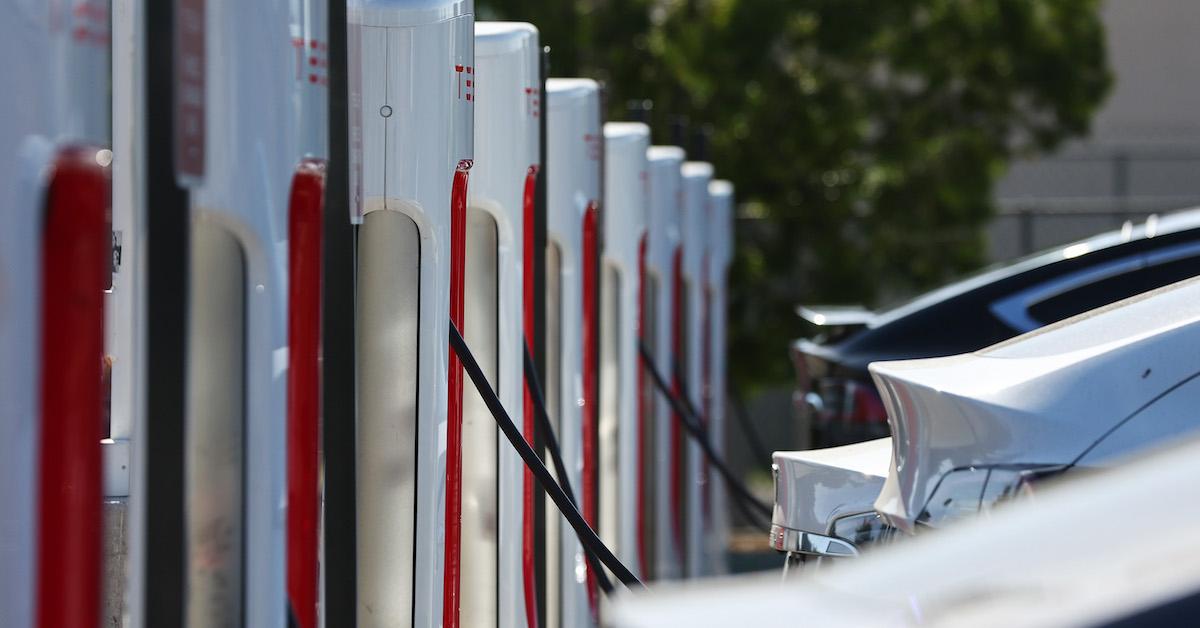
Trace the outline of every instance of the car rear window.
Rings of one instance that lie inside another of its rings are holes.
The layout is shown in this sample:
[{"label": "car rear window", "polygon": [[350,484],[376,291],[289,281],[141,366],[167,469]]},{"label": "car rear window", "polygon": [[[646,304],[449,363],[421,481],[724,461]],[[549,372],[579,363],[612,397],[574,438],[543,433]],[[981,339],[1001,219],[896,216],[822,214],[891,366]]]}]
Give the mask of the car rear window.
[{"label": "car rear window", "polygon": [[1030,316],[1043,325],[1057,322],[1078,314],[1131,297],[1138,294],[1180,281],[1200,274],[1200,258],[1189,257],[1165,263],[1153,265],[1111,277],[1067,291],[1034,304],[1029,309]]}]

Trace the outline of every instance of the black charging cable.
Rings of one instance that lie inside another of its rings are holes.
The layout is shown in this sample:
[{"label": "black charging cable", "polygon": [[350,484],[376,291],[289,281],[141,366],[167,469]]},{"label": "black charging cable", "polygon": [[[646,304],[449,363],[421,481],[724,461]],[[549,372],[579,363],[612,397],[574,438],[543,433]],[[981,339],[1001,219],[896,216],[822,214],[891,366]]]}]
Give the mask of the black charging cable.
[{"label": "black charging cable", "polygon": [[[733,413],[736,417],[754,456],[759,460],[771,460],[772,458],[769,452],[762,442],[746,413],[744,402],[740,394],[740,390],[731,385],[727,390],[731,392],[734,402],[735,409]],[[686,383],[687,379],[682,372],[681,361],[676,359],[673,363],[675,367],[673,371],[679,381],[682,400],[692,417],[698,417],[701,415],[692,403]],[[707,439],[708,430],[702,421],[696,421]]]},{"label": "black charging cable", "polygon": [[[689,435],[699,442],[707,458],[719,467],[725,462],[712,446],[706,421],[701,418],[701,413],[693,403],[687,382],[687,378],[682,368],[682,361],[677,358],[672,359],[673,371],[679,387],[678,394],[672,394],[664,378],[660,389],[674,405],[682,405],[682,412],[676,407],[678,418],[687,427],[690,422]],[[770,506],[756,499],[744,484],[738,481],[742,488],[734,497],[735,503],[751,523],[759,527],[769,527],[769,522],[774,518]],[[648,349],[643,345],[642,357],[649,365],[653,365],[653,360]],[[726,472],[723,476],[727,482],[737,479],[731,472]],[[765,518],[768,524],[750,511],[756,507]]]},{"label": "black charging cable", "polygon": [[493,390],[456,326],[452,320],[449,325],[449,339],[451,348],[459,358],[463,367],[501,430],[548,495],[575,531],[586,553],[590,552],[626,586],[644,588],[643,584],[626,566],[622,564],[588,524],[530,446],[511,419]]},{"label": "black charging cable", "polygon": [[639,350],[644,366],[661,394],[666,398],[685,429],[694,440],[699,444],[712,465],[718,470],[733,494],[735,503],[746,517],[755,525],[761,527],[770,527],[763,522],[763,516],[769,522],[772,516],[772,508],[757,498],[736,476],[712,446],[703,427],[699,422],[695,410],[686,398],[682,399],[672,393],[664,378],[655,366],[652,354],[643,342],[639,342]]},{"label": "black charging cable", "polygon": [[672,358],[673,372],[679,389],[677,394],[670,388],[666,380],[656,369],[651,352],[641,341],[639,349],[643,361],[651,371],[652,381],[672,406],[673,412],[691,437],[700,444],[705,455],[718,469],[726,483],[733,488],[733,502],[751,525],[762,528],[769,528],[769,523],[773,517],[769,506],[758,500],[752,493],[728,468],[712,446],[706,424],[700,417],[701,413],[692,402],[687,383],[687,378],[682,368],[683,362],[676,357]]},{"label": "black charging cable", "polygon": [[[554,429],[544,404],[544,397],[534,362],[527,342],[523,340],[524,372],[526,381],[538,421],[538,428],[543,434],[561,488],[573,505],[578,509],[579,503],[574,495]],[[599,587],[606,595],[612,593],[614,588],[605,571],[599,566],[598,559],[589,551],[584,552],[594,573]]]},{"label": "black charging cable", "polygon": [[771,453],[763,443],[762,439],[750,418],[740,389],[737,385],[730,383],[727,390],[731,397],[733,412],[738,421],[746,441],[755,458],[761,461],[772,459]]}]

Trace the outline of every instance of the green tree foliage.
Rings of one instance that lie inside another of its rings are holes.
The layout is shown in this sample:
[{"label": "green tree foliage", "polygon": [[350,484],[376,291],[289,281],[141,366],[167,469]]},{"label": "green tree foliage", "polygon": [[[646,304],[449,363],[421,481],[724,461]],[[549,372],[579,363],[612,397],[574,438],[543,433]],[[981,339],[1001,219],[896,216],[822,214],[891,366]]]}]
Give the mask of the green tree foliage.
[{"label": "green tree foliage", "polygon": [[554,76],[587,75],[606,82],[611,119],[623,119],[629,99],[652,99],[655,142],[671,142],[669,116],[680,115],[711,128],[710,158],[720,175],[736,183],[739,202],[738,247],[731,280],[731,372],[745,383],[781,382],[789,377],[784,345],[803,330],[792,312],[795,303],[874,302],[883,292],[894,294],[927,287],[982,264],[982,229],[992,213],[992,188],[1012,158],[1048,151],[1070,137],[1083,135],[1111,83],[1096,0],[480,0],[480,17],[533,21],[550,47]]}]

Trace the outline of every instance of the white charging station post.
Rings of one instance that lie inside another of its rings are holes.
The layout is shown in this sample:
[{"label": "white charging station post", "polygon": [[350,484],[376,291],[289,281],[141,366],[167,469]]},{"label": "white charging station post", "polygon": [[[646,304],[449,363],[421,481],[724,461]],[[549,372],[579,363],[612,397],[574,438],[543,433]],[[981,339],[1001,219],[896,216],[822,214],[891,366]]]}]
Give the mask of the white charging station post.
[{"label": "white charging station post", "polygon": [[[591,390],[593,347],[588,348],[589,336],[594,340],[595,322],[590,294],[594,294],[594,247],[600,236],[601,159],[603,155],[599,86],[589,79],[549,79],[546,84],[547,112],[547,159],[550,168],[547,184],[547,241],[546,286],[547,328],[546,406],[559,437],[563,459],[585,518],[595,527],[594,463],[594,442],[588,447],[596,414],[596,391]],[[547,509],[546,615],[548,628],[585,626],[590,624],[587,566],[577,537],[552,504]]]},{"label": "white charging station post", "polygon": [[[712,176],[712,166],[704,162],[685,162],[681,168],[683,196],[683,275],[685,316],[683,326],[685,331],[683,356],[685,389],[692,406],[700,413],[699,421],[707,423],[705,341],[708,336],[708,298],[705,291],[708,248],[709,207],[708,185]],[[707,523],[708,510],[706,481],[707,467],[702,448],[689,438],[686,447],[684,480],[685,546],[685,576],[691,578],[702,576],[705,561],[703,540]]]},{"label": "white charging station post", "polygon": [[[286,619],[287,518],[289,417],[289,367],[309,373],[309,385],[315,384],[316,351],[315,298],[319,293],[319,274],[309,270],[289,282],[289,268],[300,268],[288,254],[290,245],[319,257],[311,239],[319,236],[320,215],[322,175],[318,161],[324,152],[325,50],[322,39],[309,29],[302,46],[295,43],[297,22],[319,23],[319,17],[283,2],[208,5],[201,14],[181,8],[185,40],[200,29],[204,45],[180,48],[181,77],[202,87],[182,92],[181,125],[201,124],[201,130],[177,146],[176,178],[190,193],[190,273],[186,338],[185,449],[186,621],[191,625],[245,622],[249,625],[281,625]],[[292,317],[293,289],[308,295],[310,327],[288,330],[299,322]],[[315,620],[315,591],[308,591],[297,611],[311,626]],[[315,401],[308,395],[308,429],[315,433]],[[315,508],[315,494],[306,494],[307,501],[295,504]],[[310,512],[308,524],[315,536],[315,512]],[[301,340],[291,356],[289,340]],[[316,492],[314,476],[306,491]],[[202,76],[191,72],[198,61]]]},{"label": "white charging station post", "polygon": [[[221,7],[203,12],[180,5],[180,17],[193,41],[180,49],[179,84],[192,88],[175,102],[187,151],[178,155],[176,178],[194,193],[192,311],[186,342],[190,345],[186,427],[190,445],[185,497],[188,509],[185,612],[191,622],[245,616],[249,621],[282,620],[280,605],[253,601],[256,593],[273,595],[283,584],[283,564],[288,564],[288,598],[302,627],[316,626],[318,501],[316,428],[319,269],[326,124],[325,4],[312,0],[303,3]],[[106,364],[111,365],[110,431],[103,444],[107,563],[104,594],[106,616],[128,615],[133,625],[141,625],[145,591],[145,378],[145,184],[146,168],[144,6],[131,1],[114,10],[112,49],[125,63],[114,64],[113,89],[114,166],[112,256],[112,285],[107,294]],[[289,454],[288,497],[288,556],[284,559],[279,507],[283,500],[282,463],[302,425],[307,436],[307,455]],[[293,480],[298,462],[304,462],[303,485]],[[133,493],[137,511],[126,515],[126,498]],[[216,33],[217,46],[204,41],[205,33]],[[285,404],[288,412],[286,438],[282,429]],[[278,37],[263,38],[263,29],[273,29]]]},{"label": "white charging station post", "polygon": [[649,146],[649,128],[643,123],[609,122],[604,125],[605,147],[605,175],[604,248],[601,270],[601,381],[599,434],[600,438],[600,536],[623,563],[639,574],[637,544],[640,427],[638,421],[638,369],[640,362],[638,343],[641,286],[640,261],[645,246],[649,178],[646,152]]},{"label": "white charging station post", "polygon": [[[650,203],[646,263],[646,304],[648,309],[644,340],[653,351],[658,372],[670,379],[673,366],[678,323],[677,287],[680,282],[682,189],[681,166],[685,158],[683,149],[673,146],[651,146],[647,152],[650,186]],[[646,407],[654,427],[645,433],[646,440],[652,442],[642,450],[646,466],[653,480],[643,495],[643,506],[652,525],[644,532],[642,546],[646,548],[641,561],[647,574],[658,579],[679,578],[682,574],[682,540],[677,528],[680,521],[673,501],[671,448],[678,431],[669,403],[653,386],[649,377],[643,377]]]},{"label": "white charging station post", "polygon": [[107,3],[8,3],[0,27],[0,50],[10,62],[5,69],[5,92],[0,98],[0,214],[5,226],[0,237],[0,432],[0,503],[5,504],[0,526],[0,607],[6,625],[23,628],[39,625],[94,625],[100,618],[101,520],[101,451],[97,436],[102,426],[101,366],[104,332],[103,292],[111,278],[108,241],[109,174],[109,15]]},{"label": "white charging station post", "polygon": [[[524,414],[523,340],[525,335],[526,237],[531,234],[534,191],[540,158],[540,52],[537,29],[528,23],[476,22],[475,27],[476,84],[475,164],[468,198],[466,237],[465,309],[464,337],[510,416],[516,420]],[[473,385],[464,390],[463,441],[462,622],[464,626],[513,628],[529,626],[526,604],[527,588],[536,587],[532,562],[526,564],[525,527],[533,525],[532,511],[525,513],[524,465],[509,443],[497,437],[495,421]],[[521,428],[532,443],[532,426],[527,423]]]},{"label": "white charging station post", "polygon": [[[714,449],[723,457],[726,453],[727,418],[729,410],[727,374],[728,275],[734,251],[734,188],[731,182],[724,180],[712,180],[708,186],[710,209],[709,250],[707,275],[710,287],[711,303],[709,322],[708,351],[711,358],[708,380],[709,400],[709,432]],[[729,528],[729,516],[726,486],[710,473],[709,489],[710,509],[709,529],[705,541],[708,558],[707,574],[720,575],[728,572],[727,555]]]},{"label": "white charging station post", "polygon": [[463,328],[467,185],[473,157],[474,52],[473,4],[468,0],[354,0],[348,8],[350,105],[351,209],[360,225],[358,239],[358,322],[357,551],[358,618],[361,626],[459,625],[462,462],[462,370],[448,347],[449,321]]}]

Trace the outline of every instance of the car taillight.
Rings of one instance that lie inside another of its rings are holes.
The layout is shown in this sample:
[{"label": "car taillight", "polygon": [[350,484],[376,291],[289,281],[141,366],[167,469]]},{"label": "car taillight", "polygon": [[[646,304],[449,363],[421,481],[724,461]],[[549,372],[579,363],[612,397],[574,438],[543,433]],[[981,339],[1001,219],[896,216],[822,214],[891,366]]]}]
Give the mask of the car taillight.
[{"label": "car taillight", "polygon": [[838,422],[858,424],[879,423],[886,422],[886,413],[881,398],[872,384],[866,383],[851,379],[827,377],[816,380],[813,392],[806,396],[807,403],[813,407],[815,416],[823,422]]},{"label": "car taillight", "polygon": [[792,361],[793,366],[796,378],[796,388],[797,392],[800,397],[809,392],[811,388],[812,380],[806,361],[806,354],[802,351],[797,343],[793,343],[789,348],[789,355]]},{"label": "car taillight", "polygon": [[851,381],[850,385],[852,402],[846,416],[843,420],[853,423],[873,423],[886,422],[887,416],[881,399],[874,385]]}]

